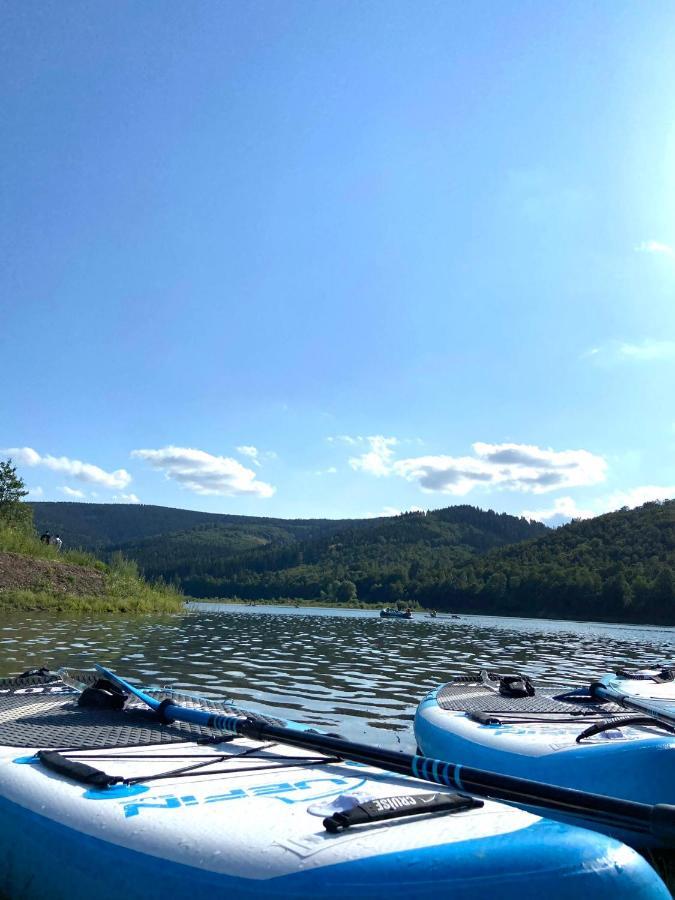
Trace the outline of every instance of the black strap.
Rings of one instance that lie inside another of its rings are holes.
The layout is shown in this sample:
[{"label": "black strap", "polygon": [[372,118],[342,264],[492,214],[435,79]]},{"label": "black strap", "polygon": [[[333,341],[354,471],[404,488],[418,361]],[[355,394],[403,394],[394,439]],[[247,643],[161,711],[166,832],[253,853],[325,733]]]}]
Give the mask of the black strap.
[{"label": "black strap", "polygon": [[465,794],[436,792],[432,793],[399,796],[370,800],[357,805],[346,811],[338,812],[324,819],[323,824],[327,831],[334,833],[356,825],[367,824],[390,819],[416,815],[446,813],[453,813],[484,806],[483,802]]},{"label": "black strap", "polygon": [[608,730],[617,729],[629,726],[645,726],[657,727],[675,735],[675,727],[671,726],[666,723],[648,716],[632,716],[618,719],[612,719],[597,723],[589,727],[577,736],[576,742],[580,743],[585,739]]},{"label": "black strap", "polygon": [[675,680],[675,672],[672,668],[664,667],[655,677],[655,682],[660,683],[670,682]]},{"label": "black strap", "polygon": [[90,686],[85,688],[80,694],[77,702],[78,706],[102,709],[122,709],[124,706],[129,695],[125,692],[121,690],[119,686],[108,680],[103,678],[99,678]]},{"label": "black strap", "polygon": [[534,696],[535,692],[534,686],[528,676],[512,675],[509,675],[500,677],[499,684],[499,694],[506,697],[517,697]]},{"label": "black strap", "polygon": [[482,725],[502,725],[502,720],[493,714],[488,712],[478,711],[467,711],[466,716],[470,719]]},{"label": "black strap", "polygon": [[598,706],[611,702],[606,698],[596,696],[586,687],[578,687],[566,691],[560,694],[553,696],[552,699],[556,701],[568,703],[576,703],[581,705]]},{"label": "black strap", "polygon": [[58,676],[51,673],[49,669],[44,667],[40,667],[27,670],[17,677],[17,680],[29,678],[38,678],[47,680],[58,680]]},{"label": "black strap", "polygon": [[125,780],[120,776],[111,776],[102,771],[87,765],[67,758],[56,751],[39,750],[37,754],[38,759],[47,768],[77,782],[98,787],[107,787],[119,783]]}]

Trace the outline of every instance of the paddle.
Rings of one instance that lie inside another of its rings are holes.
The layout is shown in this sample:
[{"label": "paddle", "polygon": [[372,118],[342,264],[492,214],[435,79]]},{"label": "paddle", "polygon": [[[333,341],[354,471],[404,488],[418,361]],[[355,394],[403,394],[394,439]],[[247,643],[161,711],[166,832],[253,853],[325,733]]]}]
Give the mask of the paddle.
[{"label": "paddle", "polygon": [[675,725],[675,703],[670,703],[674,711],[669,713],[665,708],[662,701],[652,701],[634,698],[619,689],[614,675],[606,675],[590,685],[590,694],[602,699],[611,700],[631,710],[649,714],[649,716],[670,726]]},{"label": "paddle", "polygon": [[600,825],[611,831],[626,831],[651,836],[660,842],[675,845],[675,806],[663,804],[651,805],[597,795],[500,774],[422,756],[405,754],[345,740],[338,737],[273,725],[251,718],[218,715],[204,710],[184,707],[169,700],[158,701],[102,666],[96,664],[96,669],[107,679],[135,696],[155,711],[165,722],[180,721],[256,740],[275,741],[299,748],[325,752],[343,759],[376,767],[391,772],[521,806],[533,807],[568,816],[574,816],[589,820],[593,827]]}]

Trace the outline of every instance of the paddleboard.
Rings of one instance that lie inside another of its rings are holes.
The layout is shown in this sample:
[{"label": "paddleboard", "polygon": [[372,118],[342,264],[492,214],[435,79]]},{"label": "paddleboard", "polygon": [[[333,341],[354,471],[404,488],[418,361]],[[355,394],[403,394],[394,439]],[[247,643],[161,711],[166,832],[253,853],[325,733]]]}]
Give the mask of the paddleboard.
[{"label": "paddleboard", "polygon": [[675,667],[667,665],[654,668],[634,670],[622,669],[602,679],[606,686],[630,699],[654,704],[654,708],[660,712],[675,718]]},{"label": "paddleboard", "polygon": [[[386,893],[388,900],[501,898],[577,898],[587,892],[595,898],[665,900],[669,894],[652,868],[631,849],[603,835],[549,820],[503,804],[471,798],[455,812],[436,812],[430,797],[452,794],[419,781],[282,745],[216,735],[191,724],[162,722],[132,699],[121,710],[77,705],[80,694],[71,684],[88,684],[84,674],[65,680],[44,675],[0,684],[0,890],[13,900],[165,900],[169,897],[206,896],[217,898],[312,898],[341,895],[366,899]],[[156,691],[153,696],[230,715],[246,713],[234,704],[201,699],[170,691]],[[124,781],[109,787],[75,780],[78,765]],[[48,765],[36,753],[51,748],[58,752]],[[415,814],[393,819],[382,816],[413,807]],[[59,771],[59,759],[71,767],[71,773]]]},{"label": "paddleboard", "polygon": [[[520,696],[510,695],[499,675],[485,672],[456,678],[430,692],[417,707],[414,726],[417,743],[423,754],[533,780],[645,803],[675,803],[675,735],[665,730],[656,722],[636,724],[636,714],[614,703],[594,700],[586,689],[562,684],[533,685],[528,679],[532,694],[522,679],[508,682]],[[620,836],[638,846],[644,845],[645,838],[621,831]]]}]

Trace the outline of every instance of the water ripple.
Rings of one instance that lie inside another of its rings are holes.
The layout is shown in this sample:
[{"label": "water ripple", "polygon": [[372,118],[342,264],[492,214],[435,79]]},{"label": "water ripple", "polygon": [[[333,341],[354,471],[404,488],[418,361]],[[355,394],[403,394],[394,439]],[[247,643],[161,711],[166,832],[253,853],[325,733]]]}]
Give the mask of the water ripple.
[{"label": "water ripple", "polygon": [[152,620],[101,619],[5,616],[0,627],[0,675],[13,675],[30,668],[67,666],[89,668],[99,661],[139,682],[171,685],[207,696],[227,696],[270,713],[281,713],[358,740],[411,750],[414,746],[411,724],[417,702],[427,690],[452,676],[485,668],[523,672],[540,680],[566,680],[580,684],[621,665],[643,665],[672,661],[675,648],[675,629],[487,617],[401,621],[382,620],[373,613],[292,609],[255,609],[197,604],[186,614]]}]

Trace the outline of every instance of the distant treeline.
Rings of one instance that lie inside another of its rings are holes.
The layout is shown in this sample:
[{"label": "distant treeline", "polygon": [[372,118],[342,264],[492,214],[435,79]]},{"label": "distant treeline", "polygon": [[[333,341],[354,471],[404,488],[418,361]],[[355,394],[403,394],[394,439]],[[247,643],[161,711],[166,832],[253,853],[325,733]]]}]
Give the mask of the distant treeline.
[{"label": "distant treeline", "polygon": [[[66,518],[77,534],[87,534],[87,517],[95,518],[96,540],[103,556],[119,550],[137,561],[147,577],[167,579],[195,598],[236,597],[249,600],[285,598],[336,600],[356,597],[360,602],[390,605],[400,601],[450,611],[675,624],[675,500],[619,511],[552,530],[537,522],[464,505],[423,513],[408,513],[390,518],[359,520],[288,520],[207,514],[156,507],[122,507],[87,504],[34,504],[39,525],[57,522],[66,541],[70,535]],[[128,525],[133,535],[120,542],[120,536]]]},{"label": "distant treeline", "polygon": [[221,575],[186,575],[180,579],[185,591],[195,597],[236,596],[249,599],[287,596],[305,598],[320,596],[330,599],[342,581],[353,582],[359,601],[387,604],[399,601],[419,603],[426,607],[463,612],[675,624],[675,500],[662,504],[652,503],[635,510],[623,510],[586,521],[576,521],[541,538],[486,551],[489,541],[485,534],[468,532],[455,547],[408,541],[416,524],[408,521],[390,531],[378,528],[365,543],[353,532],[343,533],[328,553],[319,553],[319,546],[305,549],[297,547],[233,558]]}]

